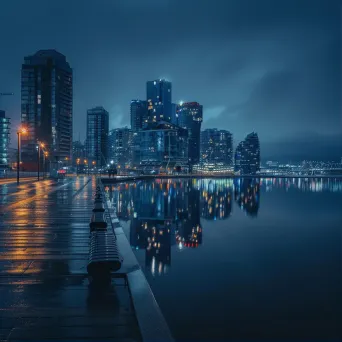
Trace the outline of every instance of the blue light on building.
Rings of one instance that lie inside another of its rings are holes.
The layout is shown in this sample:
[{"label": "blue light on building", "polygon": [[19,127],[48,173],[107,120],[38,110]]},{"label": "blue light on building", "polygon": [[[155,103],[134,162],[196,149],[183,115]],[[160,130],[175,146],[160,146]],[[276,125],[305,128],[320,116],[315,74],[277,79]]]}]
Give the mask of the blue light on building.
[{"label": "blue light on building", "polygon": [[7,168],[9,165],[9,153],[10,133],[10,118],[5,117],[5,111],[0,110],[0,168]]}]

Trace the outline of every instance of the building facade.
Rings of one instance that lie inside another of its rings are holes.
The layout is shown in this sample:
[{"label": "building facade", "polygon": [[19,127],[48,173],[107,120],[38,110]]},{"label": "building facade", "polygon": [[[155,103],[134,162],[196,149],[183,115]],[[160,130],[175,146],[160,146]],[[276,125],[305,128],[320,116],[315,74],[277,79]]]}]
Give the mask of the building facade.
[{"label": "building facade", "polygon": [[124,168],[132,166],[132,130],[127,127],[123,128],[114,129],[109,132],[109,147],[108,156],[110,163],[114,165],[119,168]]},{"label": "building facade", "polygon": [[178,104],[174,103],[172,103],[171,109],[172,107],[171,123],[176,124],[174,125],[179,125],[177,110]]},{"label": "building facade", "polygon": [[87,157],[85,144],[84,144],[80,141],[75,141],[73,142],[72,153],[72,162],[73,166],[79,165],[80,163],[87,164]]},{"label": "building facade", "polygon": [[260,146],[259,139],[257,133],[253,132],[246,136],[245,140],[241,141],[238,145],[235,152],[235,172],[236,172],[242,175],[255,175],[260,169]]},{"label": "building facade", "polygon": [[23,167],[28,170],[36,168],[37,151],[36,146],[38,141],[44,142],[48,149],[50,154],[50,160],[57,163],[66,159],[70,159],[72,154],[73,118],[73,77],[72,70],[64,55],[54,50],[41,50],[31,56],[25,57],[21,72],[21,124],[27,128],[28,134],[22,137],[22,157]]},{"label": "building facade", "polygon": [[160,80],[148,81],[146,85],[147,95],[148,114],[145,122],[145,126],[161,121],[171,122],[172,116],[172,83],[164,79],[158,79]]},{"label": "building facade", "polygon": [[199,163],[200,157],[200,142],[201,126],[203,119],[203,106],[196,102],[189,102],[185,103],[181,103],[177,106],[176,115],[176,120],[179,126],[188,130],[189,142],[189,155],[188,153],[189,161],[189,165],[193,165]]},{"label": "building facade", "polygon": [[233,167],[233,140],[232,135],[229,131],[225,130],[211,129],[206,129],[201,132],[201,163],[210,164],[221,164],[225,166],[229,166]]},{"label": "building facade", "polygon": [[140,167],[148,169],[163,169],[169,171],[179,166],[184,169],[188,167],[188,131],[170,123],[161,121],[148,129],[143,130],[139,132],[140,136]]},{"label": "building facade", "polygon": [[87,113],[87,147],[86,147],[89,166],[92,165],[98,167],[105,167],[108,163],[108,144],[109,122],[109,114],[103,107],[99,106],[88,110]]},{"label": "building facade", "polygon": [[130,106],[130,114],[131,128],[133,132],[135,132],[143,128],[144,122],[146,122],[147,118],[147,101],[136,100],[132,100]]},{"label": "building facade", "polygon": [[5,117],[5,111],[0,110],[0,169],[4,169],[8,167],[9,167],[10,163],[9,156],[10,132],[10,118]]}]

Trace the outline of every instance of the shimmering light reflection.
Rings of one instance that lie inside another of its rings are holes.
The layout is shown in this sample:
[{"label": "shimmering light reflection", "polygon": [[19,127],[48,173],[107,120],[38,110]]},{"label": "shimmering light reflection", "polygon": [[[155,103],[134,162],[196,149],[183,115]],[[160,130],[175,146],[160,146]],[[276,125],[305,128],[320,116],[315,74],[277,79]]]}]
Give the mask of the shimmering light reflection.
[{"label": "shimmering light reflection", "polygon": [[171,246],[183,251],[189,248],[197,248],[202,245],[203,235],[201,220],[227,220],[233,213],[233,207],[238,208],[249,218],[256,218],[262,207],[261,191],[268,192],[277,191],[292,192],[296,191],[307,192],[319,192],[326,191],[333,192],[342,191],[342,181],[337,179],[307,178],[292,178],[285,179],[270,178],[256,179],[249,178],[223,179],[156,179],[152,181],[138,181],[134,183],[117,184],[110,187],[108,193],[111,202],[115,206],[119,219],[129,222],[130,228],[129,237],[131,245],[134,250],[145,250],[145,262],[147,267],[153,271],[153,275],[162,274],[171,264]]}]

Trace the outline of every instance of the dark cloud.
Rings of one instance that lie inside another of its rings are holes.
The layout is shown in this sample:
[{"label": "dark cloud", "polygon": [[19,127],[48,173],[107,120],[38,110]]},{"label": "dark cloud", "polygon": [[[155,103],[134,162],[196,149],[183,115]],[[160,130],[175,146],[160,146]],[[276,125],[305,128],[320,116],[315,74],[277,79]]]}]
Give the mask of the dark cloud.
[{"label": "dark cloud", "polygon": [[1,4],[0,27],[2,33],[0,61],[0,91],[14,91],[17,95],[11,99],[2,99],[1,106],[6,108],[14,120],[18,120],[20,113],[20,68],[24,56],[43,48],[55,48],[66,55],[74,71],[74,105],[75,137],[84,137],[87,107],[102,105],[110,111],[112,126],[129,124],[129,103],[132,98],[145,98],[145,81],[160,77],[168,77],[173,83],[173,97],[175,101],[185,100],[201,102],[204,106],[205,127],[215,126],[232,130],[237,141],[250,131],[257,130],[262,141],[266,143],[307,131],[331,135],[342,131],[340,102],[341,92],[341,1],[305,0],[143,0],[62,0],[58,1],[34,0],[29,1],[11,0]]},{"label": "dark cloud", "polygon": [[342,134],[326,135],[322,135],[317,133],[303,132],[303,133],[270,142],[262,142],[261,145],[262,157],[261,155],[262,160],[278,160],[284,162],[291,161],[296,162],[304,160],[319,160],[340,162],[341,158],[342,144]]}]

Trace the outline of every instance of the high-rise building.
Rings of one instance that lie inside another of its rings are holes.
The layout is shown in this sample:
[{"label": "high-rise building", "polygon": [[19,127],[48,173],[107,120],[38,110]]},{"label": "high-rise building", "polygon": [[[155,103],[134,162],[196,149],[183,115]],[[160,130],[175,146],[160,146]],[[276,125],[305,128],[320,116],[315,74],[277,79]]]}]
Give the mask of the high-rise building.
[{"label": "high-rise building", "polygon": [[108,139],[109,143],[109,147],[108,156],[110,163],[113,163],[117,167],[123,168],[127,166],[131,166],[132,162],[132,130],[127,127],[123,127],[125,128],[120,128],[114,129],[109,132],[109,137]]},{"label": "high-rise building", "polygon": [[132,100],[130,106],[130,114],[131,128],[133,132],[135,132],[143,128],[143,124],[147,119],[147,101],[136,100]]},{"label": "high-rise building", "polygon": [[108,161],[108,144],[109,122],[109,114],[103,107],[100,106],[87,110],[87,153],[88,163],[96,166],[97,167],[102,167],[107,165]]},{"label": "high-rise building", "polygon": [[177,110],[178,104],[174,103],[173,102],[171,107],[172,109],[171,122],[176,125],[179,125],[178,118]]},{"label": "high-rise building", "polygon": [[140,143],[141,135],[139,131],[137,132],[132,132],[131,148],[132,164],[133,166],[138,167],[140,164]]},{"label": "high-rise building", "polygon": [[158,79],[160,80],[148,81],[146,86],[147,94],[148,116],[145,122],[145,126],[155,122],[162,121],[171,122],[172,116],[172,83],[163,79]]},{"label": "high-rise building", "polygon": [[225,130],[211,129],[206,129],[201,132],[201,162],[211,164],[220,164],[228,166],[233,166],[233,142],[232,135],[229,131]]},{"label": "high-rise building", "polygon": [[255,175],[260,169],[260,146],[259,139],[257,133],[253,132],[246,136],[245,140],[241,141],[238,145],[235,152],[235,171],[243,175]]},{"label": "high-rise building", "polygon": [[201,125],[203,118],[203,106],[196,102],[190,102],[186,103],[181,103],[177,106],[176,115],[176,120],[179,126],[188,130],[189,142],[189,155],[188,153],[189,160],[189,164],[193,165],[198,163],[200,159],[200,141]]},{"label": "high-rise building", "polygon": [[56,162],[71,158],[72,151],[73,121],[73,79],[72,70],[64,55],[54,50],[41,50],[31,56],[24,57],[21,74],[21,123],[28,128],[28,134],[22,136],[22,159],[25,170],[34,169],[36,166],[37,152],[36,147],[37,141],[44,142],[48,148],[50,155],[51,161]]},{"label": "high-rise building", "polygon": [[6,168],[10,165],[9,158],[9,154],[10,132],[10,118],[5,117],[5,111],[0,110],[0,169],[2,168]]},{"label": "high-rise building", "polygon": [[[87,158],[85,145],[80,141],[74,141],[72,147],[72,151],[73,159],[72,157],[73,164],[74,166],[82,164],[87,164]],[[86,163],[85,161],[86,159]]]},{"label": "high-rise building", "polygon": [[151,125],[149,129],[144,129],[139,132],[140,138],[140,166],[147,169],[156,169],[162,168],[168,171],[172,170],[178,166],[184,169],[188,167],[188,131],[172,124],[168,122],[161,121],[153,126]]}]

